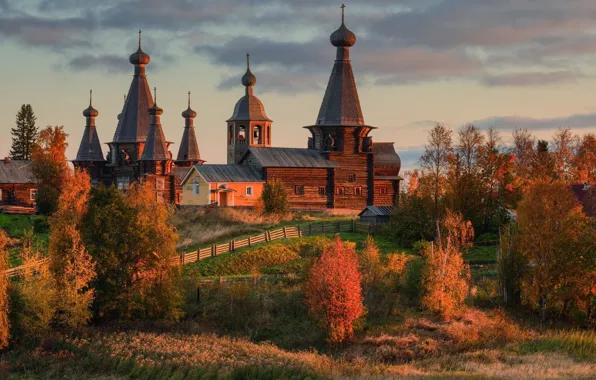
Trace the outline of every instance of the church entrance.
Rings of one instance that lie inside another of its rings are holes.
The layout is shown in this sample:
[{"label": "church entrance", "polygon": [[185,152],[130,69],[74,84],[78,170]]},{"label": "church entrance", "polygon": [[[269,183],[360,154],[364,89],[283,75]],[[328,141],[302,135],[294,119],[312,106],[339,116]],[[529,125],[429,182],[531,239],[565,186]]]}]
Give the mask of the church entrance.
[{"label": "church entrance", "polygon": [[219,197],[220,195],[220,199],[219,206],[222,207],[227,207],[228,205],[228,193],[224,192],[220,192]]},{"label": "church entrance", "polygon": [[234,191],[226,188],[222,189],[221,188],[219,192],[218,190],[218,205],[221,207],[233,207],[234,205]]}]

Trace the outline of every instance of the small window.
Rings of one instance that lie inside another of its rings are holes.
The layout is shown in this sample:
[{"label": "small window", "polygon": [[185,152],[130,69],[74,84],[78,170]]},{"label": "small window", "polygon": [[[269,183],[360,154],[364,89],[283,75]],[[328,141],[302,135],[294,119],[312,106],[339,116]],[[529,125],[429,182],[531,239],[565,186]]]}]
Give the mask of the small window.
[{"label": "small window", "polygon": [[344,187],[337,187],[336,192],[336,194],[341,196],[344,195],[345,191]]},{"label": "small window", "polygon": [[355,187],[354,193],[356,194],[354,195],[362,195],[362,187]]},{"label": "small window", "polygon": [[304,195],[304,186],[302,185],[296,185],[294,189],[295,195]]},{"label": "small window", "polygon": [[156,178],[156,190],[164,190],[165,188],[165,179],[163,178]]},{"label": "small window", "polygon": [[321,196],[325,196],[326,194],[326,187],[324,186],[320,186],[318,190],[318,194]]},{"label": "small window", "polygon": [[200,185],[198,180],[196,178],[193,183],[193,192],[194,196],[198,196],[200,192]]},{"label": "small window", "polygon": [[251,186],[247,186],[246,189],[246,195],[249,196],[253,196],[253,187]]},{"label": "small window", "polygon": [[380,187],[379,189],[379,193],[382,195],[386,195],[387,193],[387,187],[383,186],[385,187]]},{"label": "small window", "polygon": [[129,187],[129,178],[127,177],[121,177],[117,179],[117,188],[123,191],[128,189]]},{"label": "small window", "polygon": [[356,174],[350,174],[348,177],[348,182],[352,182],[350,183],[356,182]]},{"label": "small window", "polygon": [[219,189],[226,189],[228,188],[227,184],[221,184],[219,187]]},{"label": "small window", "polygon": [[37,196],[37,189],[30,189],[30,199],[31,201],[35,201]]}]

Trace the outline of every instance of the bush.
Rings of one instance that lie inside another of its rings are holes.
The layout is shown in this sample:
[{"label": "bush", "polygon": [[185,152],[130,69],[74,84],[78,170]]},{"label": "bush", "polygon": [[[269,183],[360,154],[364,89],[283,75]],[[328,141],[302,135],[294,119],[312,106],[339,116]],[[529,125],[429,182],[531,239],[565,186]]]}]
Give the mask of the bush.
[{"label": "bush", "polygon": [[421,240],[414,242],[412,246],[412,249],[416,255],[422,256],[425,251],[429,248],[430,248],[431,244],[429,241],[425,240]]},{"label": "bush", "polygon": [[426,202],[421,198],[416,195],[410,195],[403,192],[400,196],[400,204],[395,210],[388,224],[384,227],[383,234],[389,239],[395,242],[402,247],[412,247],[415,242],[421,240],[431,240],[434,236],[434,223],[432,219],[431,214],[426,208]]},{"label": "bush", "polygon": [[278,179],[274,179],[274,180],[265,184],[261,197],[264,207],[265,213],[270,214],[284,214],[288,212],[288,205],[287,194],[284,183]]}]

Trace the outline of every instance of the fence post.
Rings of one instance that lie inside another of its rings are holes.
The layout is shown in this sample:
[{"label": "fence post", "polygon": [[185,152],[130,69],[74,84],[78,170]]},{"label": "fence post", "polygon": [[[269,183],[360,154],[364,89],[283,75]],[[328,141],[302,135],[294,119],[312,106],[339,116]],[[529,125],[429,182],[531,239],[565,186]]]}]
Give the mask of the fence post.
[{"label": "fence post", "polygon": [[234,240],[230,240],[229,245],[229,250],[232,252],[234,252]]},{"label": "fence post", "polygon": [[211,248],[211,256],[214,257],[216,256],[216,244],[213,244]]},{"label": "fence post", "polygon": [[286,227],[283,227],[283,232],[284,238],[287,238],[287,234]]},{"label": "fence post", "polygon": [[299,224],[297,227],[298,237],[302,237],[302,234],[301,227]]},{"label": "fence post", "polygon": [[368,235],[371,235],[371,230],[372,224],[369,223],[368,226]]},{"label": "fence post", "polygon": [[338,233],[341,232],[341,222],[338,221],[337,224],[337,231]]},{"label": "fence post", "polygon": [[267,242],[269,241],[268,231],[266,231],[264,232],[265,242]]},{"label": "fence post", "polygon": [[251,247],[251,236],[249,236],[248,239],[248,247]]},{"label": "fence post", "polygon": [[351,232],[354,233],[355,231],[355,219],[353,219],[351,223]]},{"label": "fence post", "polygon": [[182,266],[185,265],[185,254],[184,252],[180,254],[180,262]]}]

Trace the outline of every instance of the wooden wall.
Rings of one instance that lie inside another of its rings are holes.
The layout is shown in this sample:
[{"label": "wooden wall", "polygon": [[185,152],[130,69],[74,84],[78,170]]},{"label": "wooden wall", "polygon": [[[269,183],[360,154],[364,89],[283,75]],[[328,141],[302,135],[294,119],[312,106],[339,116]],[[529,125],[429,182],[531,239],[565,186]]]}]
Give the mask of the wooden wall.
[{"label": "wooden wall", "polygon": [[[328,208],[332,207],[333,191],[332,181],[334,169],[320,168],[265,168],[265,176],[268,182],[274,179],[280,179],[285,184],[290,208],[300,208],[304,209],[319,208]],[[304,186],[304,195],[295,195],[295,186]],[[319,195],[319,187],[326,187],[326,195]]]},{"label": "wooden wall", "polygon": [[[393,206],[397,204],[397,198],[399,194],[399,181],[395,180],[379,180],[375,179],[374,184],[374,206]],[[382,187],[386,189],[386,194],[382,194],[381,191]]]},{"label": "wooden wall", "polygon": [[[0,184],[0,189],[2,192],[2,198],[0,201],[0,205],[10,205],[28,207],[35,207],[35,201],[30,199],[30,191],[37,188],[37,184]],[[14,197],[11,201],[10,196],[9,196],[12,190]]]},{"label": "wooden wall", "polygon": [[[364,209],[369,203],[369,199],[372,200],[370,190],[373,186],[372,175],[373,177],[372,158],[372,154],[364,153],[349,153],[329,152],[329,159],[335,161],[340,164],[340,168],[335,168],[334,173],[333,208],[360,209]],[[343,187],[344,191],[344,195],[338,195],[338,187]],[[357,187],[361,188],[361,194],[357,196],[356,191]],[[356,180],[352,183],[350,176],[356,176]]]}]

